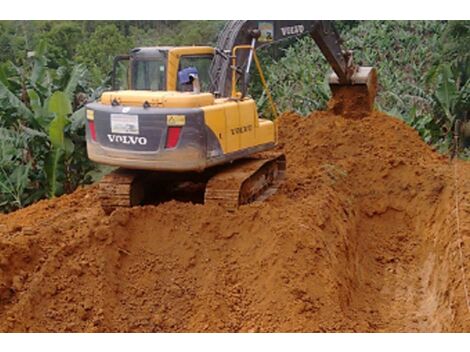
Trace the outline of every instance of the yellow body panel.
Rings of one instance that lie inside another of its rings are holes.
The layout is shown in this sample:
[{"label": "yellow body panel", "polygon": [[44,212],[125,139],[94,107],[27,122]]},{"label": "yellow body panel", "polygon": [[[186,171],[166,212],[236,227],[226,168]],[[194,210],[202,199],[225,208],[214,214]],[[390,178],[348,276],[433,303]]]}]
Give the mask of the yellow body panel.
[{"label": "yellow body panel", "polygon": [[203,107],[204,115],[206,124],[218,139],[223,150],[224,154],[231,153],[241,150],[259,145],[270,143],[276,143],[275,125],[272,121],[258,118],[257,114],[255,101],[251,99],[240,101],[232,101],[225,99],[217,99],[215,105]]},{"label": "yellow body panel", "polygon": [[256,140],[256,122],[258,118],[256,110],[256,105],[252,102],[248,100],[237,103],[238,107],[238,111],[240,118],[239,120],[240,126],[237,131],[240,136],[240,147],[241,149],[249,147],[258,144]]},{"label": "yellow body panel", "polygon": [[190,46],[188,47],[178,47],[172,48],[168,51],[167,72],[167,90],[172,91],[176,90],[177,86],[177,75],[179,67],[179,61],[182,56],[205,55],[214,55],[214,48],[205,46]]},{"label": "yellow body panel", "polygon": [[225,114],[222,107],[218,105],[213,105],[211,106],[207,106],[202,108],[204,112],[204,117],[206,125],[209,127],[217,138],[224,153],[226,153],[227,148],[227,144],[226,142],[227,138],[225,138],[226,128]]},{"label": "yellow body panel", "polygon": [[259,128],[256,129],[256,143],[259,144],[263,144],[273,142],[277,142],[276,134],[276,128],[275,124],[271,121],[266,119],[259,119]]},{"label": "yellow body panel", "polygon": [[234,152],[240,149],[240,134],[233,132],[240,127],[240,117],[239,113],[238,104],[234,102],[230,102],[223,105],[223,110],[225,117],[225,124],[226,148],[226,153]]},{"label": "yellow body panel", "polygon": [[141,107],[146,100],[152,107],[179,108],[195,108],[214,104],[214,96],[209,93],[203,93],[195,94],[191,92],[161,91],[148,91],[128,90],[126,91],[120,91],[104,92],[101,97],[101,103],[107,105],[111,105],[114,98],[120,105],[129,106],[137,106]]}]

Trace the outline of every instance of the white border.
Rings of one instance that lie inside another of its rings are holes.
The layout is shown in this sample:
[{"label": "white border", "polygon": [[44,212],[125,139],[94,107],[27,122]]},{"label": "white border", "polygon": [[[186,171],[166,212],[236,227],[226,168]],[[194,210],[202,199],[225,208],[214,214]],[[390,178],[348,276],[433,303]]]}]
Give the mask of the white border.
[{"label": "white border", "polygon": [[48,0],[21,0],[17,1],[5,0],[0,13],[0,19],[40,19],[47,20],[51,19],[126,20],[149,20],[226,19],[344,19],[468,19],[470,14],[468,3],[464,0],[448,0],[444,1],[430,0],[280,0],[179,0],[175,1],[155,0]]},{"label": "white border", "polygon": [[151,351],[184,351],[225,352],[270,351],[297,352],[304,351],[335,351],[350,352],[359,351],[390,352],[413,351],[463,351],[468,349],[470,334],[464,334],[2,334],[0,338],[2,350],[9,351],[63,352],[106,351],[144,352]]},{"label": "white border", "polygon": [[[424,1],[395,0],[391,1],[304,0],[300,2],[277,0],[266,1],[241,0],[237,1],[181,0],[171,2],[134,0],[130,1],[118,0],[77,0],[73,1],[47,0],[36,1],[32,0],[11,2],[7,0],[0,14],[0,19],[51,19],[126,20],[231,19],[290,19],[467,19],[469,12],[464,0]],[[318,334],[131,334],[55,334],[0,334],[0,344],[3,351],[65,351],[69,352],[98,351],[215,351],[219,352],[264,351],[378,351],[382,352],[419,351],[457,351],[466,350],[470,344],[469,334]]]}]

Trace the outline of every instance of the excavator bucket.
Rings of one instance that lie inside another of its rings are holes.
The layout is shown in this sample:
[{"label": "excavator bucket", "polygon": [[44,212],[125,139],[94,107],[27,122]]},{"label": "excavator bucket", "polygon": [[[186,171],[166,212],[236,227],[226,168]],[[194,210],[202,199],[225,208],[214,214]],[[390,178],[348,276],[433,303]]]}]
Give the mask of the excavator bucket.
[{"label": "excavator bucket", "polygon": [[351,77],[349,83],[341,83],[337,75],[333,72],[329,78],[329,83],[332,93],[332,97],[328,104],[328,109],[338,115],[351,118],[361,118],[367,116],[373,110],[377,89],[377,76],[376,69],[372,67],[359,67]]}]

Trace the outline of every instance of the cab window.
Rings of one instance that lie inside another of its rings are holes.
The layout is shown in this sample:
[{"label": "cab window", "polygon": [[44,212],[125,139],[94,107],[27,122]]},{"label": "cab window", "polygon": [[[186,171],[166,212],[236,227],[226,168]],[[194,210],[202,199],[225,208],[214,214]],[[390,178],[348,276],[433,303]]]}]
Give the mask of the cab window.
[{"label": "cab window", "polygon": [[138,90],[145,90],[158,91],[165,90],[165,77],[166,73],[165,66],[165,61],[162,59],[154,59],[150,60],[135,60],[132,65],[133,70],[132,75],[132,85],[133,89]]},{"label": "cab window", "polygon": [[[197,69],[202,92],[207,92],[210,88],[210,78],[209,74],[210,70],[210,67],[213,57],[212,55],[196,55],[192,56],[183,56],[180,58],[179,71],[189,67],[193,67]],[[187,90],[178,80],[177,87],[179,91],[183,91]]]}]

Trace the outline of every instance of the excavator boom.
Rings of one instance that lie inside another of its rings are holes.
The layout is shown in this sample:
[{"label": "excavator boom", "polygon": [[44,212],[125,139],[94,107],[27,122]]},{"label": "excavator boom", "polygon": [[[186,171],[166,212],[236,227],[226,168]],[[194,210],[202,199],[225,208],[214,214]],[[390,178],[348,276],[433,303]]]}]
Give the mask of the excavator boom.
[{"label": "excavator boom", "polygon": [[[211,68],[212,90],[223,96],[230,96],[231,92],[232,78],[231,61],[226,58],[232,54],[233,47],[253,43],[256,50],[290,39],[310,35],[313,39],[332,68],[333,72],[329,79],[330,85],[365,85],[370,93],[372,101],[375,97],[376,69],[369,67],[359,67],[353,63],[352,52],[342,49],[342,41],[332,21],[308,20],[277,20],[269,21],[242,20],[238,21],[228,21],[219,36],[216,46],[218,55],[214,58]],[[236,52],[237,71],[241,76],[249,62],[250,51],[240,51]]]}]

